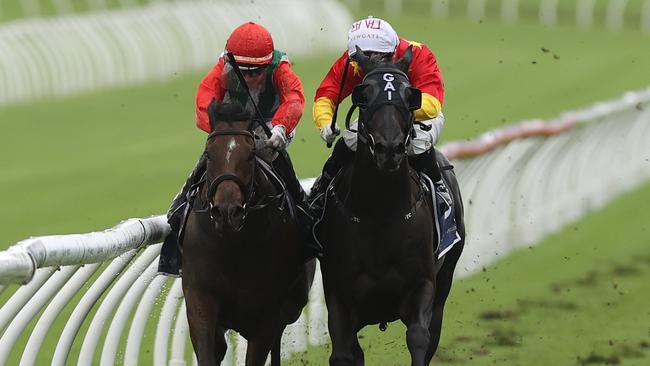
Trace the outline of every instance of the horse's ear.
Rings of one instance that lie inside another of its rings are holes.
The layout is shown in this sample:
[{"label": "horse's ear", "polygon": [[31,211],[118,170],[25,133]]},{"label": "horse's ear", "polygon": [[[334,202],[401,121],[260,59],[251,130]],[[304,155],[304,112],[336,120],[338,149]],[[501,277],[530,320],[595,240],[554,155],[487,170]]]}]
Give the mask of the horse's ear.
[{"label": "horse's ear", "polygon": [[219,103],[216,99],[214,97],[208,106],[207,111],[211,128],[211,131],[214,131],[217,121],[217,111]]},{"label": "horse's ear", "polygon": [[396,62],[395,65],[402,71],[407,74],[408,74],[408,70],[412,61],[413,57],[412,45],[409,45],[401,59]]},{"label": "horse's ear", "polygon": [[370,85],[366,84],[359,84],[353,89],[351,98],[352,100],[353,105],[363,108],[367,106],[367,98],[365,94],[365,89]]},{"label": "horse's ear", "polygon": [[408,87],[408,107],[410,111],[414,111],[421,108],[422,100],[422,94],[420,90],[420,89],[413,87]]},{"label": "horse's ear", "polygon": [[369,72],[371,68],[371,64],[372,64],[370,57],[365,54],[358,46],[355,46],[356,50],[354,54],[351,56],[352,60],[356,61],[360,66],[365,73]]}]

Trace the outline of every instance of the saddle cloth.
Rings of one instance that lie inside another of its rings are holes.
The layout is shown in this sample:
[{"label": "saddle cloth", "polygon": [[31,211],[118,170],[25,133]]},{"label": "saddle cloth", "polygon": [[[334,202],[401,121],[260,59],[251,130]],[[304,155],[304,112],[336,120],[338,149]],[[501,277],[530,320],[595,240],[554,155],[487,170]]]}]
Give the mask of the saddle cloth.
[{"label": "saddle cloth", "polygon": [[455,213],[452,198],[443,180],[434,183],[426,174],[421,174],[421,177],[424,177],[425,184],[429,189],[434,207],[434,219],[436,226],[438,240],[436,252],[436,258],[440,259],[460,241],[461,237],[458,233],[455,218]]}]

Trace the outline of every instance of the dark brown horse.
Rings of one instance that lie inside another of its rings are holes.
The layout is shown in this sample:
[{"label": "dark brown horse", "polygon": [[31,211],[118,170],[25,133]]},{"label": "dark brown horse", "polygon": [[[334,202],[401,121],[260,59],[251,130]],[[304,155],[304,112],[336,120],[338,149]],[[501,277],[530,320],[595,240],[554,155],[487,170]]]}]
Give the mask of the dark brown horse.
[{"label": "dark brown horse", "polygon": [[220,365],[227,348],[224,332],[229,329],[235,330],[248,340],[245,365],[264,365],[271,348],[273,365],[279,365],[280,336],[287,325],[296,321],[308,299],[308,292],[314,276],[315,262],[304,263],[302,258],[300,228],[290,213],[283,183],[268,169],[262,169],[265,162],[256,156],[255,141],[249,115],[237,104],[217,104],[213,102],[208,109],[212,130],[206,142],[206,153],[208,158],[206,178],[201,185],[186,224],[182,241],[183,253],[183,286],[192,343],[200,365]]},{"label": "dark brown horse", "polygon": [[[364,365],[364,356],[356,335],[364,326],[400,320],[407,326],[406,341],[411,357],[411,365],[428,365],[436,350],[440,337],[443,309],[451,286],[454,269],[463,247],[464,239],[463,209],[458,185],[452,170],[444,170],[442,174],[454,198],[455,219],[461,240],[439,260],[436,255],[438,240],[428,190],[418,175],[409,165],[406,150],[413,125],[413,111],[420,107],[420,92],[411,87],[406,74],[412,57],[410,50],[395,64],[391,63],[376,65],[358,49],[357,60],[366,73],[363,84],[355,88],[352,96],[353,104],[360,108],[357,151],[354,159],[334,180],[328,191],[324,214],[315,230],[325,249],[322,267],[325,295],[329,316],[329,329],[332,345],[330,365]],[[443,167],[450,164],[441,154],[438,161]]]}]

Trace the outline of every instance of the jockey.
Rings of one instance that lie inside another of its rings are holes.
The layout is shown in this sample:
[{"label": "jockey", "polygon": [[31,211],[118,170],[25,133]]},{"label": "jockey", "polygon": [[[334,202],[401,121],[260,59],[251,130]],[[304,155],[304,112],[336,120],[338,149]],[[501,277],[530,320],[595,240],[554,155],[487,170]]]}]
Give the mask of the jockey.
[{"label": "jockey", "polygon": [[[211,129],[207,109],[213,99],[222,102],[237,101],[253,112],[254,107],[245,88],[241,86],[236,74],[226,58],[227,51],[232,53],[243,75],[248,88],[272,133],[271,137],[265,142],[266,152],[277,152],[272,164],[285,182],[288,191],[296,203],[300,224],[308,231],[309,223],[306,208],[305,194],[297,178],[286,149],[295,134],[295,129],[303,113],[305,100],[301,80],[292,70],[285,53],[275,49],[271,35],[264,27],[253,22],[248,22],[235,29],[226,42],[225,50],[215,65],[200,83],[196,96],[196,123],[199,128],[209,133]],[[179,230],[184,219],[184,207],[187,203],[187,194],[191,186],[197,183],[206,170],[207,158],[203,153],[186,182],[174,199],[167,215],[171,230],[163,245],[158,271],[169,275],[180,275],[180,265],[178,243]],[[313,257],[319,252],[312,241],[307,239],[306,257]]]},{"label": "jockey", "polygon": [[[409,161],[416,170],[425,172],[435,183],[442,180],[436,161],[433,147],[438,141],[444,122],[442,107],[444,92],[443,80],[434,55],[426,45],[399,37],[391,25],[387,21],[369,16],[352,24],[348,34],[348,46],[344,54],[337,59],[319,86],[314,99],[313,116],[316,125],[320,130],[320,137],[329,144],[333,142],[339,132],[332,130],[331,124],[336,105],[352,93],[353,88],[363,81],[364,73],[355,61],[350,61],[345,80],[342,80],[347,58],[354,55],[357,46],[368,56],[388,61],[400,59],[408,47],[412,46],[413,58],[408,71],[408,76],[412,86],[422,90],[422,107],[415,111],[415,128],[416,134],[408,146]],[[325,164],[321,175],[314,184],[310,196],[312,207],[317,211],[322,208],[322,197],[330,182],[337,173],[353,156],[357,146],[357,133],[345,129],[335,146],[331,155]],[[357,122],[353,122],[349,128],[355,131]]]}]

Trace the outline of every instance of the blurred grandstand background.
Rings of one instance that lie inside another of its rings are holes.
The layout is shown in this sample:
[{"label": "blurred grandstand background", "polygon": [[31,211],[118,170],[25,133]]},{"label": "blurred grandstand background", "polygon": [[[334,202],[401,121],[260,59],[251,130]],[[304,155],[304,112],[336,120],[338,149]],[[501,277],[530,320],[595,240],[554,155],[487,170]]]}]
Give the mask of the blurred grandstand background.
[{"label": "blurred grandstand background", "polygon": [[[567,0],[563,1],[549,0],[342,0],[352,11],[357,12],[382,10],[395,16],[405,13],[416,13],[429,12],[435,18],[444,18],[452,16],[468,17],[476,21],[493,20],[501,20],[507,23],[515,23],[522,20],[536,20],[547,25],[572,24],[584,29],[596,26],[604,26],[611,30],[634,29],[650,34],[650,2],[643,0]],[[32,17],[46,17],[142,7],[158,3],[175,3],[189,2],[193,0],[1,0],[0,5],[0,22],[4,22]],[[246,1],[231,1],[242,4]]]}]

